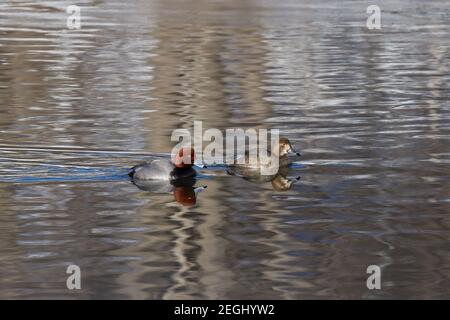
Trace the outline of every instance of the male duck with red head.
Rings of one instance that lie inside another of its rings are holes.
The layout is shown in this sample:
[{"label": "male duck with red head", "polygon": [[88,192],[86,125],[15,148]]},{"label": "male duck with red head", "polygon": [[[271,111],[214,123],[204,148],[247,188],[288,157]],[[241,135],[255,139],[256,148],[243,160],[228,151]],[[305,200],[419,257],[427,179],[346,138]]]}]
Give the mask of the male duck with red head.
[{"label": "male duck with red head", "polygon": [[172,181],[195,176],[196,172],[192,167],[194,163],[195,156],[193,148],[189,146],[180,148],[172,157],[171,160],[165,159],[157,159],[134,166],[129,172],[129,176],[137,180],[161,180]]}]

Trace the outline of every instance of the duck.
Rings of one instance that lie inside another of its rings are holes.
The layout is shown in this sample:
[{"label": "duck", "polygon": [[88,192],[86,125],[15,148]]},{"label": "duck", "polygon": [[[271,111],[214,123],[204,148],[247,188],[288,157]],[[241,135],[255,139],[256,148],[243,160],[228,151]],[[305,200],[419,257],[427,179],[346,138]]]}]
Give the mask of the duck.
[{"label": "duck", "polygon": [[301,156],[301,154],[293,149],[292,145],[288,138],[284,137],[280,137],[278,142],[274,147],[271,155],[278,156],[278,167],[274,173],[267,174],[261,169],[264,164],[262,164],[258,161],[255,163],[250,163],[249,159],[250,155],[248,150],[245,154],[245,163],[240,163],[237,161],[227,167],[227,174],[245,179],[255,183],[265,183],[270,182],[274,190],[281,191],[285,191],[291,188],[292,184],[300,180],[300,176],[293,178],[287,178],[288,169],[290,164],[292,163],[288,155],[293,154],[297,156]]},{"label": "duck", "polygon": [[193,167],[195,156],[194,149],[191,147],[181,147],[177,153],[170,159],[156,159],[136,165],[130,169],[128,175],[134,180],[154,180],[171,181],[194,177],[196,176],[196,172]]},{"label": "duck", "polygon": [[[292,145],[288,138],[284,137],[280,137],[278,141],[274,146],[272,151],[268,149],[268,155],[278,157],[278,165],[280,168],[289,166],[292,162],[289,156],[290,154],[298,156],[301,156],[301,154],[293,149]],[[271,165],[261,163],[258,158],[255,163],[250,163],[250,154],[249,150],[246,150],[245,155],[245,159],[240,158],[236,158],[233,164],[228,165],[228,170],[234,170],[241,171],[247,174],[251,174],[259,172],[261,172],[261,167]]]}]

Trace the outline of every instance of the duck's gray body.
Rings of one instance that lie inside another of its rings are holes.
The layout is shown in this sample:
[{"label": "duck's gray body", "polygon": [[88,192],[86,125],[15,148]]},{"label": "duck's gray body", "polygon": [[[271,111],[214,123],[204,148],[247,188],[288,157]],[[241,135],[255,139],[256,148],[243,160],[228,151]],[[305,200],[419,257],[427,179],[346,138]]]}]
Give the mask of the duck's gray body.
[{"label": "duck's gray body", "polygon": [[171,181],[195,176],[196,174],[195,170],[191,168],[178,168],[172,163],[168,160],[164,159],[157,159],[134,166],[129,172],[129,176],[136,180],[158,180]]}]

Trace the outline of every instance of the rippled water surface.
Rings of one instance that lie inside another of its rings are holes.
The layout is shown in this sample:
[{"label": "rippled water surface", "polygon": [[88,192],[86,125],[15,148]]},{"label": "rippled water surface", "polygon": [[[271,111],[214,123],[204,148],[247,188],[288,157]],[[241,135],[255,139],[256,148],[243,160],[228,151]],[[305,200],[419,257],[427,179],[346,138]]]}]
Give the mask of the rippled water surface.
[{"label": "rippled water surface", "polygon": [[[68,30],[66,8],[74,1],[0,1],[0,298],[130,298],[134,299],[227,298],[267,299],[338,298],[450,298],[450,62],[449,1],[383,1],[381,30],[366,29],[368,1],[149,1],[77,1],[81,8],[82,29]],[[269,183],[256,183],[226,174],[224,168],[204,168],[194,186],[206,185],[193,207],[180,204],[180,193],[162,188],[140,188],[129,181],[126,168],[146,159],[167,157],[172,147],[170,136],[174,128],[191,128],[194,120],[203,120],[203,128],[279,128],[303,154],[288,172],[288,177],[302,177],[285,192]],[[72,263],[82,267],[82,291],[66,289],[66,267]],[[382,290],[366,289],[366,267],[373,264],[382,267]]]}]

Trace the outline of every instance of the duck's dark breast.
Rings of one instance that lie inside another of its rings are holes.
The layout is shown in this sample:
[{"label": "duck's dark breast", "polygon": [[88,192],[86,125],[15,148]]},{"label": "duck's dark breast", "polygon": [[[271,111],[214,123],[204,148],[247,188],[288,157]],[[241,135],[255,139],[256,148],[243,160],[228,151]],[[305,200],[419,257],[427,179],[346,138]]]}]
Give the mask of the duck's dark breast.
[{"label": "duck's dark breast", "polygon": [[171,173],[170,176],[171,176],[171,180],[181,179],[190,177],[194,177],[196,175],[196,171],[192,168],[174,168]]}]

